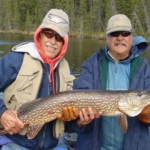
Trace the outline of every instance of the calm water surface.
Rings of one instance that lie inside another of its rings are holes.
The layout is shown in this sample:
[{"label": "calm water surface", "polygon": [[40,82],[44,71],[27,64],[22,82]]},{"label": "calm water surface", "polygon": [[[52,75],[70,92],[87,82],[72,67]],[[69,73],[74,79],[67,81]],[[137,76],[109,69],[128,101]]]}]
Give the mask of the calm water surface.
[{"label": "calm water surface", "polygon": [[[100,47],[104,47],[105,45],[105,41],[100,40],[96,39],[84,39],[70,38],[69,40],[69,44],[67,52],[65,56],[65,57],[68,61],[70,66],[74,73],[80,73],[81,71],[81,66],[83,61],[85,60],[95,52],[99,50]],[[33,40],[33,35],[12,34],[4,34],[0,33],[0,57],[6,54],[11,51],[12,47],[21,42],[27,41],[29,40]],[[150,46],[147,51],[148,52],[143,53],[142,55],[146,57],[150,63]]]}]

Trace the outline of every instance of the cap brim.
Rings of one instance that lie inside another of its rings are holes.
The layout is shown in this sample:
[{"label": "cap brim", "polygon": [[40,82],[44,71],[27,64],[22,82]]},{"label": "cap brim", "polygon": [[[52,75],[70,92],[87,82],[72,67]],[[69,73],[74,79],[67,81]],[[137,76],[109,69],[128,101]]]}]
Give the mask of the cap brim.
[{"label": "cap brim", "polygon": [[42,23],[40,26],[40,28],[48,28],[53,30],[57,32],[60,36],[65,37],[66,33],[62,30],[56,26],[51,24],[49,25],[46,24],[48,23]]},{"label": "cap brim", "polygon": [[130,27],[115,27],[117,28],[113,28],[107,31],[106,34],[107,34],[118,31],[127,31],[131,32],[132,28]]}]

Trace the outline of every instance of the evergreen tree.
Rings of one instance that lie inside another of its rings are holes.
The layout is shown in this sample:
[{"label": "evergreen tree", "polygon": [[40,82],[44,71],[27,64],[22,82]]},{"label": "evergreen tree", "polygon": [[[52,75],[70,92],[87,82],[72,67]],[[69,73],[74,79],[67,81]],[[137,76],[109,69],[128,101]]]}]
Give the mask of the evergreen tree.
[{"label": "evergreen tree", "polygon": [[135,35],[140,35],[138,34],[146,35],[150,34],[150,0],[49,0],[51,1],[45,0],[0,0],[0,30],[6,31],[10,31],[15,29],[20,30],[24,32],[26,31],[31,32],[36,30],[36,29],[41,23],[46,13],[52,8],[56,8],[64,10],[68,14],[70,22],[70,30],[82,37],[86,32],[91,34],[94,32],[96,33],[101,32],[105,32],[108,19],[113,15],[120,13],[127,15],[130,19],[133,26],[133,30]]},{"label": "evergreen tree", "polygon": [[135,3],[134,0],[120,0],[122,1],[118,0],[115,0],[116,4],[117,12],[121,14],[125,14],[126,15],[131,19],[133,18],[133,12],[134,8],[135,4],[134,6]]},{"label": "evergreen tree", "polygon": [[3,19],[3,28],[1,29],[7,30],[5,31],[10,30],[12,29],[11,22],[12,15],[11,4],[11,0],[6,0],[8,1],[3,1],[3,14],[2,12]]},{"label": "evergreen tree", "polygon": [[0,30],[4,29],[3,28],[3,9],[4,3],[3,5],[3,0],[0,0]]},{"label": "evergreen tree", "polygon": [[25,27],[26,16],[27,12],[26,14],[27,10],[27,7],[28,9],[27,2],[29,1],[22,0],[18,0],[18,9],[20,16],[19,20],[21,20],[19,22],[20,26],[20,30],[25,31],[26,30]]},{"label": "evergreen tree", "polygon": [[30,32],[31,30],[31,19],[30,15],[29,10],[27,10],[26,15],[25,28],[27,32]]},{"label": "evergreen tree", "polygon": [[17,0],[13,0],[12,5],[12,15],[11,19],[12,25],[12,29],[19,29],[20,28],[19,23],[20,19],[19,21],[20,16],[19,15],[18,4]]},{"label": "evergreen tree", "polygon": [[96,0],[92,0],[90,5],[90,9],[89,14],[90,12],[90,18],[89,23],[91,26],[90,30],[94,31],[95,32],[104,31],[105,29],[103,24],[103,20],[102,15],[103,15],[102,11],[103,9],[102,5],[102,1]]}]

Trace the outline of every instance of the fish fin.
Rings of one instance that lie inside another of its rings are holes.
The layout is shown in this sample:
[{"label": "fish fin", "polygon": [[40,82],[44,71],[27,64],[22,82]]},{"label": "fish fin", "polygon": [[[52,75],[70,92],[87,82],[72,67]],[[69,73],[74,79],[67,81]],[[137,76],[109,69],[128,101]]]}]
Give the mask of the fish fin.
[{"label": "fish fin", "polygon": [[136,116],[141,113],[144,108],[138,108],[138,110],[136,109],[137,110],[132,109],[134,110],[122,111],[123,112],[129,116],[132,117]]},{"label": "fish fin", "polygon": [[64,125],[65,127],[65,122],[61,120],[57,119],[56,120],[53,127],[53,135],[55,138],[59,138],[58,137],[63,135],[64,133],[65,128]]},{"label": "fish fin", "polygon": [[127,131],[128,126],[127,117],[125,114],[121,114],[119,120],[120,125],[124,133],[128,132]]},{"label": "fish fin", "polygon": [[32,139],[36,136],[43,126],[45,124],[37,124],[35,125],[29,125],[28,129],[27,134],[28,139]]}]

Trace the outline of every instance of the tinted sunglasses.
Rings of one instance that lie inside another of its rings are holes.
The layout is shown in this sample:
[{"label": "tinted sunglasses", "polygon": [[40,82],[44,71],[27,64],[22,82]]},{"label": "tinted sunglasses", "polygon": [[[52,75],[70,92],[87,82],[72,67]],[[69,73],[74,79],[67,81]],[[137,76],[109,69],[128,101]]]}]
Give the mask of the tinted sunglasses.
[{"label": "tinted sunglasses", "polygon": [[127,37],[127,36],[131,35],[131,32],[127,31],[115,31],[117,32],[113,32],[109,34],[109,35],[113,37],[117,37],[121,34],[123,37]]},{"label": "tinted sunglasses", "polygon": [[46,37],[50,39],[54,37],[55,36],[56,41],[59,42],[64,42],[63,36],[62,38],[58,33],[54,33],[53,31],[49,30],[44,30],[42,31]]}]

